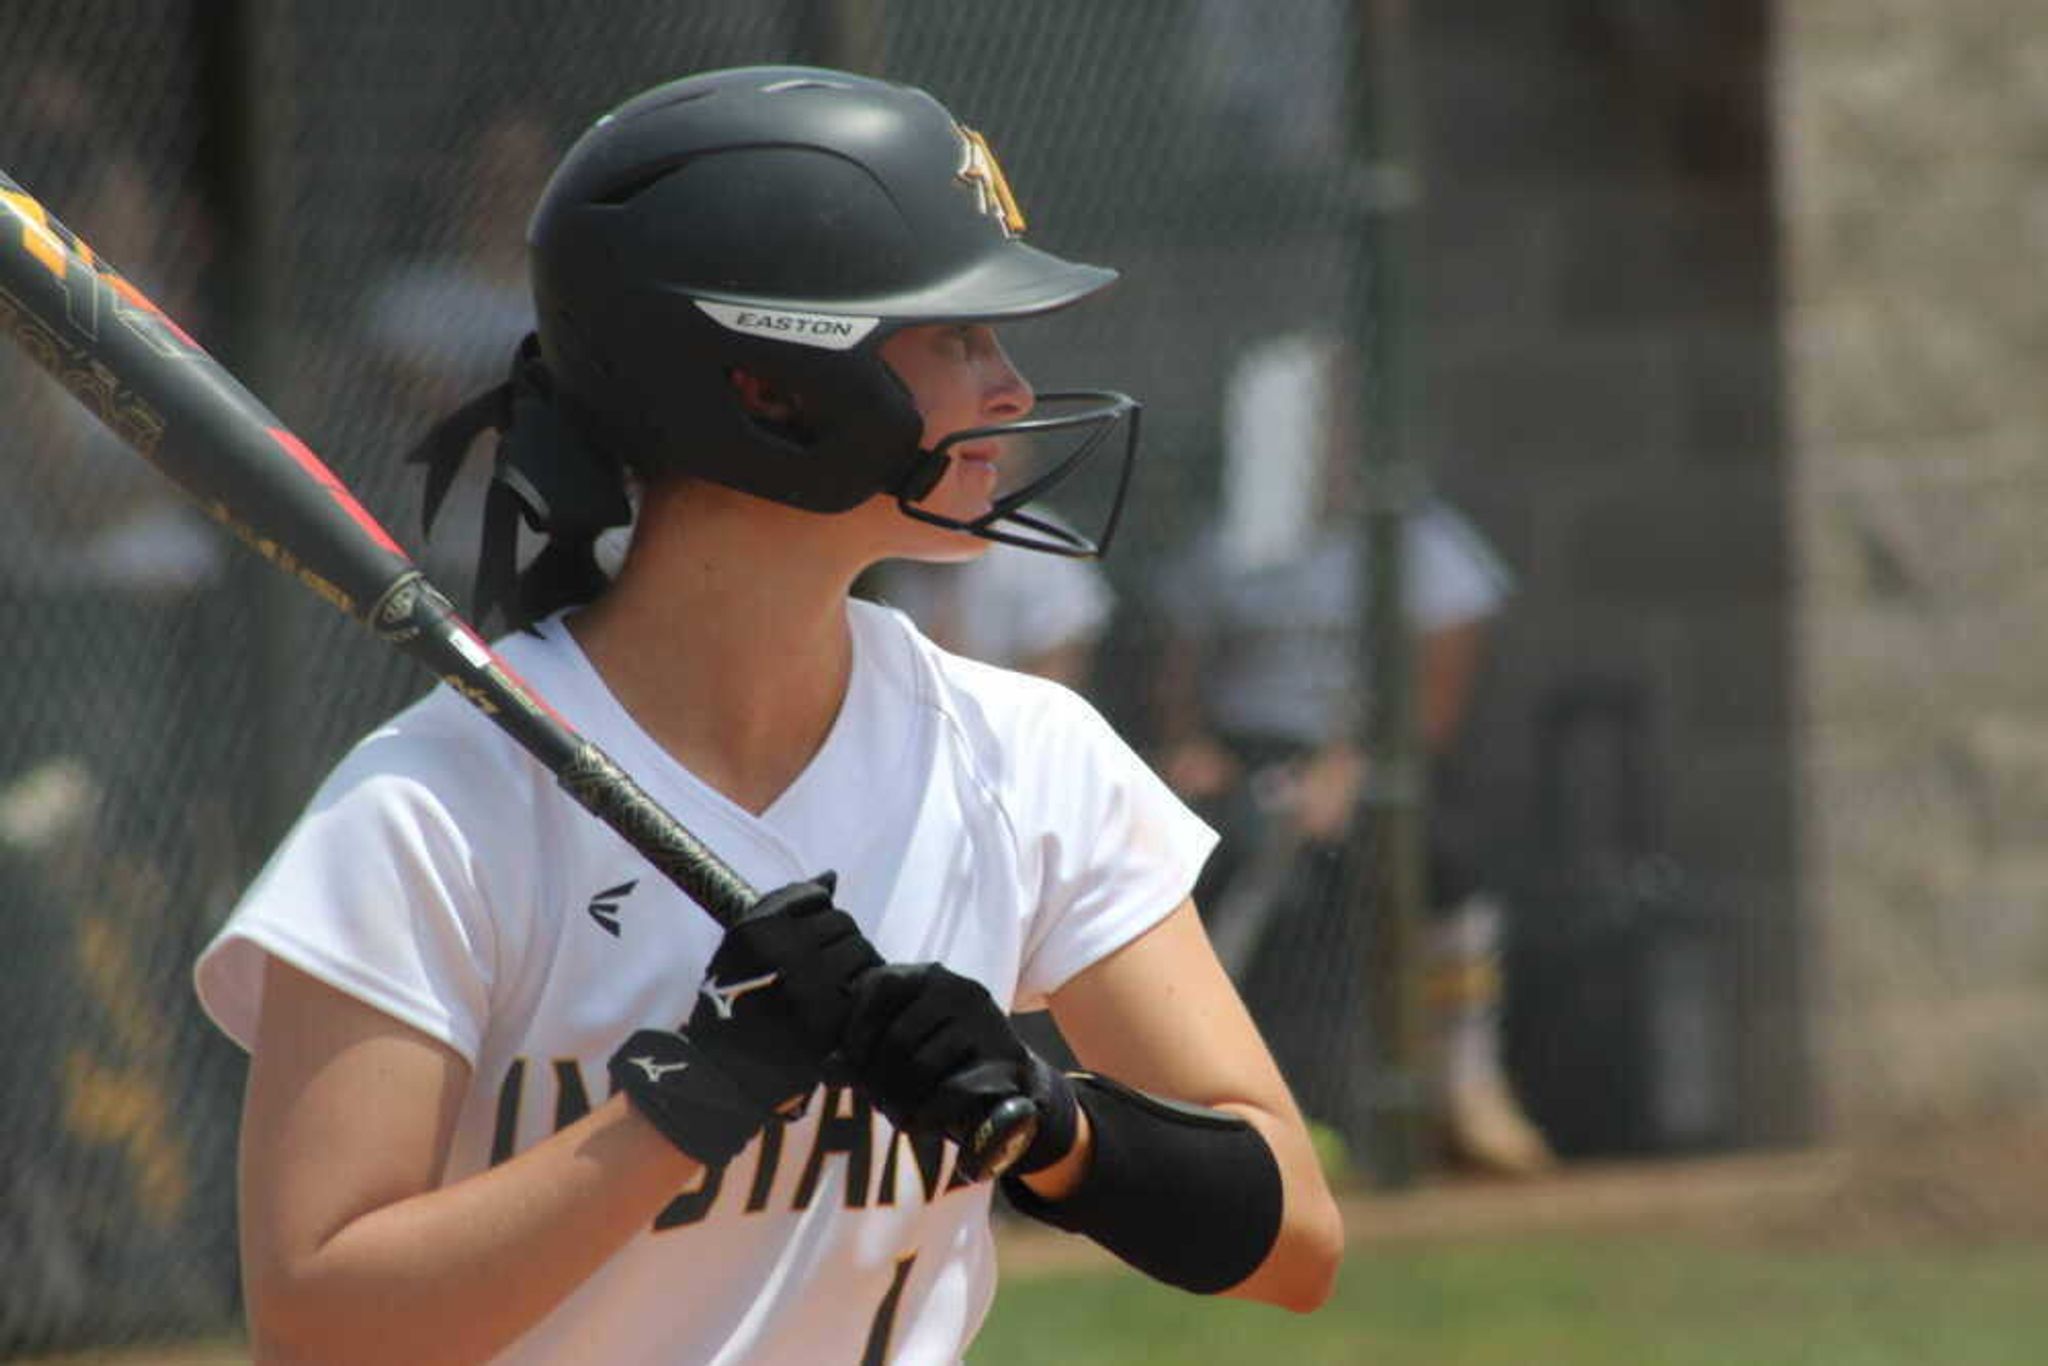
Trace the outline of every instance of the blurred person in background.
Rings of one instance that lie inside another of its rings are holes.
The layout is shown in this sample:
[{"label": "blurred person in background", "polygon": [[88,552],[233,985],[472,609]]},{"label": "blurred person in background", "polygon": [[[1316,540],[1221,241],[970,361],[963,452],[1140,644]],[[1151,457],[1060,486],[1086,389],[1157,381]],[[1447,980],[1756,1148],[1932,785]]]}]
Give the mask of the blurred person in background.
[{"label": "blurred person in background", "polygon": [[[1295,333],[1266,342],[1244,355],[1225,393],[1222,515],[1160,577],[1157,599],[1166,630],[1155,698],[1160,746],[1155,762],[1172,787],[1222,828],[1226,837],[1198,895],[1218,947],[1313,1118],[1338,1123],[1355,1084],[1329,1041],[1332,1022],[1360,1016],[1344,907],[1343,855],[1361,837],[1358,804],[1370,762],[1357,732],[1363,663],[1360,590],[1366,550],[1357,527],[1355,411],[1345,350],[1331,337]],[[1489,1172],[1526,1176],[1551,1167],[1552,1154],[1511,1093],[1500,1057],[1502,903],[1432,828],[1428,860],[1427,996],[1432,1027],[1431,1078],[1447,1157]],[[1444,502],[1428,500],[1410,521],[1404,564],[1406,611],[1416,638],[1416,702],[1426,759],[1437,765],[1454,750],[1491,621],[1509,596],[1511,576],[1472,526]]]}]

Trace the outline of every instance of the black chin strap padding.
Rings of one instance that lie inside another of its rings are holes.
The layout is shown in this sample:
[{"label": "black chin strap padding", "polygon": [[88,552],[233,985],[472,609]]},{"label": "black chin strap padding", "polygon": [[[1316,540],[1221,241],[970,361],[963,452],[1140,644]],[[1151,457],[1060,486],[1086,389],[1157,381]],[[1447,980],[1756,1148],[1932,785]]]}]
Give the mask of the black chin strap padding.
[{"label": "black chin strap padding", "polygon": [[950,463],[950,457],[942,453],[920,449],[904,474],[898,481],[893,491],[900,500],[915,502],[928,496],[942,479]]}]

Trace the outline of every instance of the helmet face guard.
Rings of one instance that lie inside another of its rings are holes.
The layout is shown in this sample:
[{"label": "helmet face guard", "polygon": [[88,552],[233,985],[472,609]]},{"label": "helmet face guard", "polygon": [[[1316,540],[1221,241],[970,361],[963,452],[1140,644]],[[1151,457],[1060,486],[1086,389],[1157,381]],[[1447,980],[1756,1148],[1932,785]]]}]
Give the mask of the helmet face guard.
[{"label": "helmet face guard", "polygon": [[[1064,390],[1038,395],[1038,404],[1075,409],[951,432],[926,453],[896,498],[901,512],[917,520],[992,541],[1071,558],[1101,558],[1107,554],[1121,515],[1135,461],[1140,429],[1141,404],[1126,394],[1107,390]],[[945,472],[953,446],[990,438],[1007,439],[1075,429],[1081,433],[1078,443],[1022,486],[993,500],[989,512],[972,519],[953,519],[920,506],[917,500],[929,495]],[[1121,424],[1123,436],[1109,504],[1093,537],[1023,508],[1049,494],[1108,449],[1108,440]]]}]

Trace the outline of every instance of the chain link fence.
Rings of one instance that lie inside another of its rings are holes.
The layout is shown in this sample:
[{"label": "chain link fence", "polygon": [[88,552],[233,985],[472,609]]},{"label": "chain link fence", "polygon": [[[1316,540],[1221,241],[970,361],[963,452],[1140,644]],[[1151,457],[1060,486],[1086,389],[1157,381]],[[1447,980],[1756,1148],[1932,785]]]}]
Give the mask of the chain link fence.
[{"label": "chain link fence", "polygon": [[[521,272],[524,214],[553,161],[588,120],[632,91],[690,70],[788,59],[859,66],[927,87],[992,140],[1044,246],[1125,272],[1112,294],[1056,320],[1017,326],[1011,349],[1040,388],[1113,384],[1147,402],[1145,451],[1082,684],[1133,742],[1154,752],[1171,737],[1156,703],[1171,621],[1160,590],[1220,510],[1233,399],[1253,381],[1246,358],[1349,334],[1367,249],[1349,167],[1351,10],[1342,0],[1141,0],[968,7],[940,0],[551,4],[538,0],[240,4],[185,0],[11,0],[0,14],[0,163],[246,380],[454,590],[468,590],[470,533],[459,520],[431,547],[419,537],[419,491],[401,455],[450,404],[499,379],[528,323]],[[241,554],[10,349],[0,359],[9,497],[0,504],[0,634],[11,665],[0,729],[0,924],[12,973],[0,1012],[0,1355],[229,1330],[237,1317],[232,1171],[241,1059],[199,1016],[188,983],[192,958],[324,771],[355,736],[426,686],[411,668]],[[1243,962],[1267,1022],[1313,1109],[1357,1114],[1360,949],[1325,921],[1254,941]],[[1241,786],[1216,792],[1216,803],[1260,801]],[[1355,632],[1321,648],[1356,651]]]},{"label": "chain link fence", "polygon": [[[248,864],[240,790],[261,758],[233,718],[255,710],[254,680],[225,665],[253,634],[251,617],[224,588],[235,573],[221,540],[11,347],[0,362],[9,493],[0,519],[0,630],[10,668],[0,739],[0,922],[5,927],[7,1061],[0,1069],[0,1349],[101,1339],[114,1341],[221,1325],[234,1308],[232,1165],[236,1061],[199,1017],[187,984],[191,958]],[[196,186],[204,126],[194,6],[137,3],[10,6],[0,18],[0,157],[167,307],[204,334],[212,322],[206,287],[220,243]]]}]

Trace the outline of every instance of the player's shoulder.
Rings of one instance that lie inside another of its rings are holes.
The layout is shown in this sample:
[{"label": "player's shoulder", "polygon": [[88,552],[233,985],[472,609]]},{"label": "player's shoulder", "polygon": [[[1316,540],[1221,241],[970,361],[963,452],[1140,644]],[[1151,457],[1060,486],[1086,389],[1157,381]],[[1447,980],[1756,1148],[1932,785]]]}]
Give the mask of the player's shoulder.
[{"label": "player's shoulder", "polygon": [[[333,768],[314,800],[314,809],[351,797],[437,809],[457,826],[488,818],[501,819],[531,805],[544,773],[522,748],[445,682],[393,715],[360,739]],[[554,696],[555,646],[525,636],[498,641],[499,656],[544,696]]]}]

